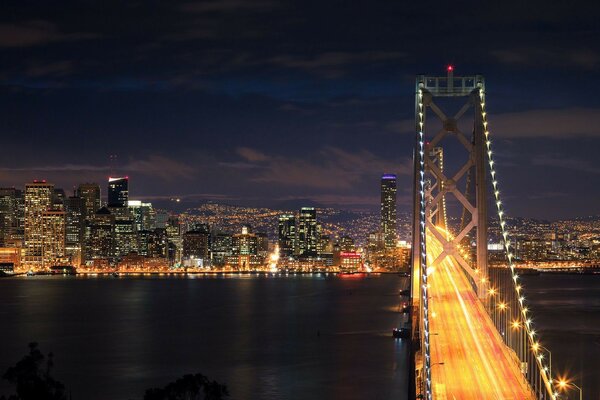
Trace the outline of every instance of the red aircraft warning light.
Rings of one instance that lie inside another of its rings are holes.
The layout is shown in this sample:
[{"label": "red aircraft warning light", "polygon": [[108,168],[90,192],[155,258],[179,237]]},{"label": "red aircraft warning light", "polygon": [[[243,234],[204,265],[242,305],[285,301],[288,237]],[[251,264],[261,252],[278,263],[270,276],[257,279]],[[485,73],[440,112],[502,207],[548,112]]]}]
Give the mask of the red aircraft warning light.
[{"label": "red aircraft warning light", "polygon": [[448,72],[452,72],[454,68],[453,65],[449,65],[448,64],[447,69]]}]

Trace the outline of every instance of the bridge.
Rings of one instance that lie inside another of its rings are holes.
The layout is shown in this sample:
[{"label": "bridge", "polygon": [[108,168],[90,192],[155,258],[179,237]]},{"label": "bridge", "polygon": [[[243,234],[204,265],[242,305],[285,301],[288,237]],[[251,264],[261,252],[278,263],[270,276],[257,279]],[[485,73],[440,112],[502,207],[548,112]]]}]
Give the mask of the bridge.
[{"label": "bridge", "polygon": [[[482,399],[547,400],[560,398],[559,390],[574,384],[553,378],[548,350],[543,346],[533,324],[532,312],[528,306],[520,279],[514,264],[514,256],[500,192],[500,183],[492,150],[492,141],[487,119],[485,81],[482,75],[455,77],[453,67],[449,66],[446,76],[417,76],[415,102],[415,126],[413,228],[411,300],[412,359],[411,396],[422,399]],[[490,231],[488,211],[492,211],[497,221],[496,239],[504,243],[504,262],[490,264],[487,247]],[[447,162],[448,149],[463,154],[461,163],[451,174]]]}]

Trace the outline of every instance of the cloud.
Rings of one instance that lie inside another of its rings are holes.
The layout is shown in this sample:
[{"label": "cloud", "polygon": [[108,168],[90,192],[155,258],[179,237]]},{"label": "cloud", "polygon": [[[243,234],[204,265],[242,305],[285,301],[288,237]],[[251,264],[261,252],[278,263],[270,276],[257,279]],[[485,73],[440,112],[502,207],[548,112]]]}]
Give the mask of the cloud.
[{"label": "cloud", "polygon": [[499,114],[495,114],[492,112],[489,116],[491,130],[492,134],[504,138],[545,137],[551,137],[565,139],[572,138],[576,136],[585,136],[589,137],[600,136],[600,109],[590,108],[569,108],[567,109],[553,109],[533,110],[518,112]]},{"label": "cloud", "polygon": [[260,162],[268,160],[269,157],[267,156],[263,153],[254,149],[246,147],[240,147],[236,149],[236,152],[241,156],[247,161],[252,162]]},{"label": "cloud", "polygon": [[[490,131],[494,137],[500,137],[504,139],[533,138],[542,137],[546,138],[567,139],[575,137],[595,137],[600,136],[600,109],[592,108],[573,107],[562,109],[538,109],[506,113],[496,113],[492,111],[488,115]],[[390,122],[385,125],[386,130],[394,133],[411,134],[415,132],[415,122],[413,118]],[[433,120],[433,124],[438,124],[437,120]]]},{"label": "cloud", "polygon": [[65,76],[69,74],[73,71],[73,62],[68,60],[45,64],[35,64],[30,66],[24,73],[29,76],[34,78],[52,76]]},{"label": "cloud", "polygon": [[58,30],[55,24],[45,21],[34,20],[25,22],[20,24],[0,24],[0,47],[27,47],[46,44],[54,42],[75,41],[97,38],[98,34],[80,32],[76,33],[63,33]]},{"label": "cloud", "polygon": [[545,154],[536,156],[532,160],[532,165],[541,166],[547,166],[580,171],[596,174],[600,174],[600,168],[592,165],[588,161],[577,158],[566,158],[562,156],[554,154]]},{"label": "cloud", "polygon": [[249,179],[253,181],[290,187],[293,186],[297,187],[323,189],[350,189],[367,177],[371,178],[385,172],[409,175],[412,171],[412,163],[407,158],[400,163],[379,158],[372,153],[365,150],[357,152],[351,152],[335,147],[326,147],[314,153],[298,157],[276,156],[267,156],[255,150],[245,148],[243,157],[250,162],[259,163],[259,167]]},{"label": "cloud", "polygon": [[[189,179],[195,176],[196,170],[190,166],[173,159],[158,155],[152,155],[145,159],[132,159],[125,165],[119,166],[119,170],[125,171],[128,173],[136,173],[168,180],[172,178],[182,178]],[[41,173],[53,174],[58,173],[64,174],[97,173],[107,174],[110,170],[109,165],[75,164],[66,163],[68,164],[48,165],[36,165],[24,167],[0,167],[0,173],[15,175],[37,175]]]},{"label": "cloud", "polygon": [[547,49],[536,47],[523,47],[525,48],[496,50],[491,51],[492,56],[502,63],[509,65],[533,66],[574,67],[589,70],[596,68],[600,63],[600,53],[587,49],[572,49],[568,50],[562,49]]},{"label": "cloud", "polygon": [[339,77],[345,72],[344,67],[357,64],[365,64],[382,63],[397,60],[405,57],[404,53],[391,51],[387,52],[383,51],[368,51],[364,52],[326,52],[310,57],[303,57],[292,55],[281,55],[273,57],[265,61],[265,64],[270,64],[275,66],[302,70],[319,74],[331,78]]}]

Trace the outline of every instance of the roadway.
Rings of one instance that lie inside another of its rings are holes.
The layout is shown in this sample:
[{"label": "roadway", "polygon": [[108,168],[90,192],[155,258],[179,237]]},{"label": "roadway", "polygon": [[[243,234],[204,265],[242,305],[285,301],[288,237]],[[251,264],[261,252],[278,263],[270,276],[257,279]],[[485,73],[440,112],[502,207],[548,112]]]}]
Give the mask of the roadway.
[{"label": "roadway", "polygon": [[[530,391],[519,369],[518,365],[510,355],[509,351],[502,341],[482,302],[477,297],[465,275],[454,258],[446,257],[429,275],[430,293],[430,331],[433,398],[437,400],[446,399],[458,400],[465,399],[490,400],[494,399],[513,400],[534,400],[534,396]],[[428,263],[432,262],[442,251],[442,244],[431,234],[427,236]]]}]

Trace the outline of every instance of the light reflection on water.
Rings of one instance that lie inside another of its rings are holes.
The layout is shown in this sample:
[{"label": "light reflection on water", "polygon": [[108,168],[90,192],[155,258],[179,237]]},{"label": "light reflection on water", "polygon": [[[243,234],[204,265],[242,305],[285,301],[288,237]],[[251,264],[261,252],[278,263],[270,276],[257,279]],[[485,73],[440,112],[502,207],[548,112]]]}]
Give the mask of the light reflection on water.
[{"label": "light reflection on water", "polygon": [[[25,354],[27,341],[38,341],[43,351],[55,353],[56,374],[72,391],[73,399],[141,399],[145,388],[162,385],[186,373],[200,372],[228,385],[233,399],[366,399],[406,398],[406,345],[391,338],[391,330],[401,318],[397,311],[398,293],[407,283],[406,279],[393,275],[348,279],[316,274],[312,276],[269,277],[258,275],[198,276],[193,279],[174,277],[97,278],[65,277],[39,277],[0,280],[0,313],[3,319],[0,334],[0,373]],[[0,394],[9,390],[4,386],[0,386]]]}]

